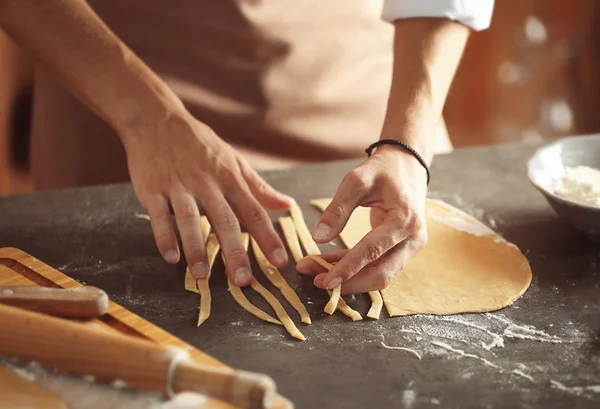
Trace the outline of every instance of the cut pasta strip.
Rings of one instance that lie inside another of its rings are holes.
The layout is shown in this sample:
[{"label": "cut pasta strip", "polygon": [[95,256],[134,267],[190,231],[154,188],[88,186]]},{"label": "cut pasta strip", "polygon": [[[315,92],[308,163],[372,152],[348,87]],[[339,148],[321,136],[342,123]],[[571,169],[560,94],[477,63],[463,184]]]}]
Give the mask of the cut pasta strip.
[{"label": "cut pasta strip", "polygon": [[[251,303],[243,293],[241,288],[232,283],[228,275],[227,275],[227,271],[225,268],[225,273],[227,276],[228,287],[230,293],[235,300],[244,310],[265,321],[279,325],[284,325],[280,321],[272,317],[268,314]],[[246,233],[242,233],[242,240],[247,251],[248,248],[249,240],[249,235]],[[223,257],[224,263],[225,261]]]},{"label": "cut pasta strip", "polygon": [[283,234],[293,258],[296,263],[303,258],[303,254],[301,246],[298,238],[298,234],[292,218],[288,216],[279,218],[279,221]]},{"label": "cut pasta strip", "polygon": [[251,237],[252,248],[256,259],[259,266],[267,278],[274,286],[278,288],[284,297],[299,314],[303,323],[311,324],[311,320],[306,308],[294,290],[290,286],[278,269],[268,261],[255,239]]},{"label": "cut pasta strip", "polygon": [[305,336],[300,332],[291,319],[279,301],[261,284],[255,279],[251,282],[251,288],[257,292],[269,303],[276,313],[276,314],[283,325],[291,336],[298,339],[303,341],[306,340]]},{"label": "cut pasta strip", "polygon": [[[329,294],[330,294],[330,298],[329,302],[325,305],[324,311],[330,315],[334,313],[337,308],[338,310],[338,305],[340,300],[341,288],[341,284],[332,290],[328,290]],[[329,271],[333,268],[333,265],[329,263],[323,259],[319,256],[315,255],[309,255],[305,258],[309,258],[316,262],[325,268]]]},{"label": "cut pasta strip", "polygon": [[[310,232],[306,224],[301,210],[297,203],[295,203],[290,207],[291,216],[294,222],[300,242],[308,255],[317,255],[322,253],[314,241]],[[327,313],[331,315],[337,309],[341,292],[341,283],[330,292],[330,299],[324,310]]]},{"label": "cut pasta strip", "polygon": [[211,298],[212,300],[209,284],[209,280],[211,276],[211,272],[217,255],[220,249],[219,242],[214,234],[210,234],[207,241],[207,252],[209,267],[209,275],[204,279],[197,280],[197,284],[200,295],[200,311],[197,326],[199,326],[209,318],[211,310]]},{"label": "cut pasta strip", "polygon": [[372,304],[366,316],[373,319],[379,319],[381,311],[383,307],[383,299],[379,291],[377,290],[375,291],[369,291],[368,293],[371,298]]}]

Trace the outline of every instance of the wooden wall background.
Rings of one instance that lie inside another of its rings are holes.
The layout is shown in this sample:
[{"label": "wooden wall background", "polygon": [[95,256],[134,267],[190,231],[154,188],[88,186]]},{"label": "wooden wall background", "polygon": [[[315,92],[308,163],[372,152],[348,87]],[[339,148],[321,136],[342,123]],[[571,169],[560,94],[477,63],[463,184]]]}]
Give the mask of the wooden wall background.
[{"label": "wooden wall background", "polygon": [[[491,28],[472,35],[449,96],[444,113],[455,148],[527,140],[549,140],[560,136],[600,132],[600,0],[497,0]],[[31,65],[26,56],[5,36],[0,33],[0,194],[24,193],[34,189],[27,176],[27,158],[23,156],[28,136],[23,121],[27,111],[23,106],[32,84]],[[21,117],[15,127],[15,114]]]}]

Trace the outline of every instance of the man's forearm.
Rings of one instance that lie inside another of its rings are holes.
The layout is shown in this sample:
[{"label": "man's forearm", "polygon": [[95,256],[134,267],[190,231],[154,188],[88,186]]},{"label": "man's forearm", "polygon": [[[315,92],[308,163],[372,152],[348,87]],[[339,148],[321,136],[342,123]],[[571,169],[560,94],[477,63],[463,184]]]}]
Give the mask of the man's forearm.
[{"label": "man's forearm", "polygon": [[470,30],[462,24],[439,18],[402,19],[395,22],[394,58],[392,83],[386,116],[381,135],[381,139],[398,139],[409,144],[430,161],[434,150],[433,144],[435,129],[440,119],[448,91],[464,49]]},{"label": "man's forearm", "polygon": [[0,0],[0,26],[20,45],[54,72],[66,86],[122,135],[126,129],[144,122],[158,120],[169,115],[169,111],[179,107],[180,101],[165,84],[110,31],[84,0]]}]

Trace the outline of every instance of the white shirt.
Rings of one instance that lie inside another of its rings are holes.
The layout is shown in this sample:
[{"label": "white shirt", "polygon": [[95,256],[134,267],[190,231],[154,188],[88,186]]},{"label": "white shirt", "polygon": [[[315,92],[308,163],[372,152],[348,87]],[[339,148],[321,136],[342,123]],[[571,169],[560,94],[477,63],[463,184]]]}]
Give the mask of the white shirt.
[{"label": "white shirt", "polygon": [[488,28],[490,24],[494,5],[494,0],[384,0],[384,5],[382,15],[383,19],[391,22],[398,19],[422,17],[430,17],[447,18],[461,23],[477,31],[483,30]]}]

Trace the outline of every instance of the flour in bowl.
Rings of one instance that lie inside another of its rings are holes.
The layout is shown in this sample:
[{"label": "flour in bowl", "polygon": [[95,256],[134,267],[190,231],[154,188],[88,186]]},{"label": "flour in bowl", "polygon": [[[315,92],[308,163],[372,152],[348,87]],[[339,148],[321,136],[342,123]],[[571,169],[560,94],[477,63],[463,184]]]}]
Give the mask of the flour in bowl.
[{"label": "flour in bowl", "polygon": [[578,166],[576,167],[567,167],[564,174],[558,180],[554,193],[563,198],[576,203],[600,208],[600,170],[585,166]]}]

